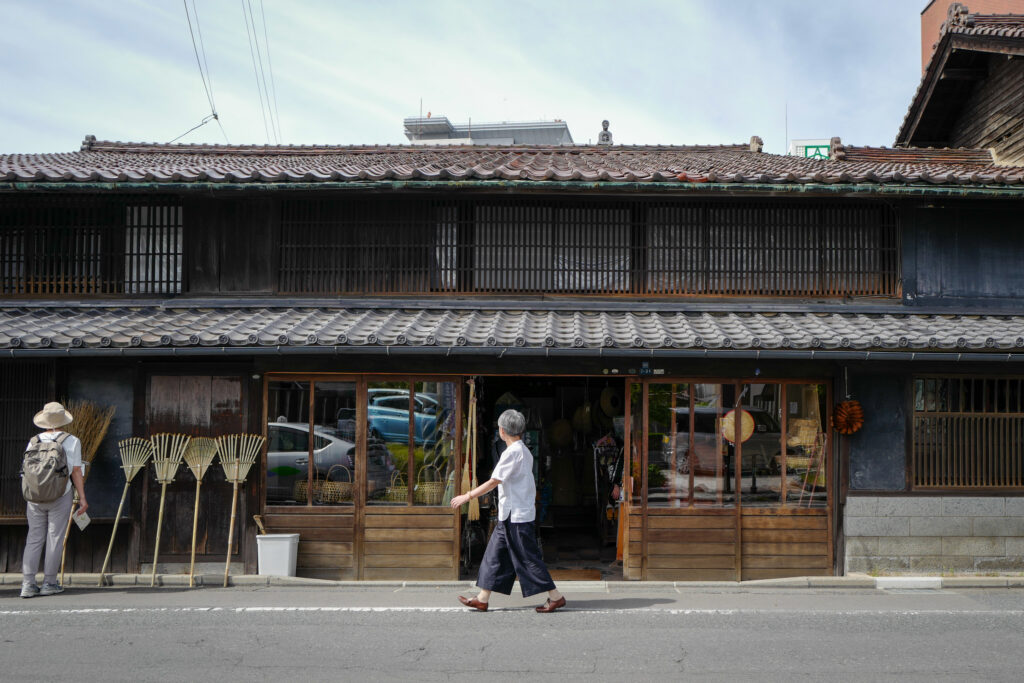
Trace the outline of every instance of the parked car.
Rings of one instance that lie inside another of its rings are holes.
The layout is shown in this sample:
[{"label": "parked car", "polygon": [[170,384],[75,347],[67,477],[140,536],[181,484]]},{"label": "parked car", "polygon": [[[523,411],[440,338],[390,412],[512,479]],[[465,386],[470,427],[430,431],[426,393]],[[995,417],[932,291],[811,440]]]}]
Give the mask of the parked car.
[{"label": "parked car", "polygon": [[[387,442],[407,442],[409,437],[409,394],[408,390],[392,389],[368,389],[368,416],[370,437]],[[436,441],[437,417],[440,407],[438,400],[431,394],[417,393],[413,395],[414,409],[414,445],[431,445]]]},{"label": "parked car", "polygon": [[[697,407],[694,417],[694,445],[695,459],[689,458],[689,407],[676,408],[677,431],[676,436],[677,472],[688,472],[691,462],[695,461],[694,471],[700,473],[714,473],[718,467],[718,440],[716,431],[720,408],[713,407]],[[742,468],[744,472],[749,472],[756,468],[757,472],[777,472],[779,466],[777,456],[781,454],[781,429],[776,419],[769,412],[745,406],[745,411],[751,414],[755,424],[754,432],[749,439],[742,444]],[[667,451],[667,435],[656,435],[664,445],[658,450]],[[651,443],[651,456],[660,444]]]},{"label": "parked car", "polygon": [[[267,503],[294,503],[295,484],[308,478],[309,425],[305,423],[289,423],[273,422],[268,424]],[[317,426],[314,430],[313,457],[316,477],[344,481],[355,473],[356,447],[354,441],[344,438],[340,431],[334,428]],[[377,440],[369,440],[367,462],[368,496],[383,493],[388,484],[395,468],[391,455],[383,443]],[[343,473],[340,468],[330,469],[337,465],[347,468],[349,475]]]}]

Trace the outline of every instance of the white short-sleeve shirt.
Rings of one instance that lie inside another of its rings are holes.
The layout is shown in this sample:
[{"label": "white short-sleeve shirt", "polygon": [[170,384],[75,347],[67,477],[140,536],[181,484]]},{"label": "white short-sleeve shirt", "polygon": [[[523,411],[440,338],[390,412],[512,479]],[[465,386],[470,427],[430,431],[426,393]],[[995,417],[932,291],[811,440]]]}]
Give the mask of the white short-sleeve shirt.
[{"label": "white short-sleeve shirt", "polygon": [[536,512],[535,504],[536,492],[533,470],[533,457],[523,441],[519,440],[513,443],[505,449],[492,473],[491,478],[501,481],[498,487],[499,521],[509,520],[514,523],[532,522],[535,518]]},{"label": "white short-sleeve shirt", "polygon": [[[79,468],[80,473],[84,476],[85,471],[82,459],[81,444],[79,439],[73,435],[69,435],[63,442],[63,446],[67,462],[69,475],[75,467]],[[43,432],[37,435],[40,441],[56,441],[63,432],[59,430],[54,432]],[[70,476],[65,490],[65,494],[72,490],[72,484]]]}]

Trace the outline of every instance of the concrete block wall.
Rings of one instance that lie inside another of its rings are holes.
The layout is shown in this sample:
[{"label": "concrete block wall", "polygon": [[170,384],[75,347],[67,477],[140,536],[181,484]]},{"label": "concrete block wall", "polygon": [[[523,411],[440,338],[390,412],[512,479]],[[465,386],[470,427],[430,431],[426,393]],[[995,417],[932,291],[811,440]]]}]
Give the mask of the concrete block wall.
[{"label": "concrete block wall", "polygon": [[1024,572],[1024,497],[981,496],[880,497],[851,495],[847,500],[844,515],[846,572],[891,573],[959,573]]}]

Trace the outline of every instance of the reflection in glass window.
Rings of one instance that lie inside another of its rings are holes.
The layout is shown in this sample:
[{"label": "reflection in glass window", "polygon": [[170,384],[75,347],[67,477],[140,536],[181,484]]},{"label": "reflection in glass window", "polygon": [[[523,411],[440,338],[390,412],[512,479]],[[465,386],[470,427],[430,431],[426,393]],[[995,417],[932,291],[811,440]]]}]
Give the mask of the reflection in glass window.
[{"label": "reflection in glass window", "polygon": [[356,460],[356,442],[351,428],[356,408],[356,382],[318,382],[314,382],[314,415],[313,456],[314,468],[311,499],[314,505],[351,505],[353,500],[353,488]]},{"label": "reflection in glass window", "polygon": [[689,504],[691,497],[690,474],[689,404],[689,384],[650,384],[648,399],[649,422],[648,441],[648,505],[678,507]]},{"label": "reflection in glass window", "polygon": [[456,386],[454,382],[417,382],[414,386],[414,411],[412,415],[414,431],[414,447],[413,497],[415,505],[445,505],[454,496],[457,415],[456,410]]},{"label": "reflection in glass window", "polygon": [[307,504],[309,448],[309,382],[273,381],[268,383],[268,401],[266,502],[270,505],[282,505]]},{"label": "reflection in glass window", "polygon": [[777,506],[782,500],[782,482],[781,469],[782,465],[781,402],[781,385],[765,383],[742,385],[741,408],[745,414],[744,419],[751,430],[749,435],[741,444],[741,494],[743,506]]},{"label": "reflection in glass window", "polygon": [[787,481],[786,492],[783,499],[784,503],[791,506],[809,508],[822,508],[827,506],[827,483],[826,386],[818,384],[792,384],[785,387],[786,438],[787,447],[784,475]]},{"label": "reflection in glass window", "polygon": [[735,448],[732,442],[723,435],[723,417],[735,407],[735,386],[731,384],[692,384],[692,446],[688,463],[689,469],[692,473],[691,482],[693,503],[698,506],[731,506],[734,501]]},{"label": "reflection in glass window", "polygon": [[415,453],[410,439],[410,385],[408,381],[380,381],[367,384],[367,457],[368,463],[367,500],[368,504],[409,504],[412,493],[409,483],[410,454]]}]

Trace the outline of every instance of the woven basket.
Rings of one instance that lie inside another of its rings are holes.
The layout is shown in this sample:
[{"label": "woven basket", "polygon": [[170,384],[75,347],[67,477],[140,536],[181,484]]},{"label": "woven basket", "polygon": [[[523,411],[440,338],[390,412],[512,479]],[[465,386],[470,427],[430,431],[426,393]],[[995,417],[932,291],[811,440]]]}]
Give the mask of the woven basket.
[{"label": "woven basket", "polygon": [[385,502],[396,502],[405,503],[408,499],[408,487],[401,476],[400,472],[396,470],[392,475],[391,481],[391,485],[386,488],[384,498]]},{"label": "woven basket", "polygon": [[[423,466],[420,471],[417,477],[417,482],[414,491],[414,503],[422,505],[440,505],[444,495],[444,482],[440,480],[440,474],[436,467],[430,466]],[[431,481],[424,480],[424,474],[428,472],[433,472]]]},{"label": "woven basket", "polygon": [[[301,480],[295,482],[293,489],[293,498],[296,502],[303,503],[307,501],[307,487],[308,485],[306,480]],[[314,480],[314,492],[318,491],[318,481]]]},{"label": "woven basket", "polygon": [[[326,503],[337,503],[352,500],[352,475],[348,468],[342,465],[334,465],[328,471],[319,493],[319,501]],[[332,480],[332,475],[337,470],[345,473],[347,481]],[[313,492],[316,494],[316,487]]]}]

